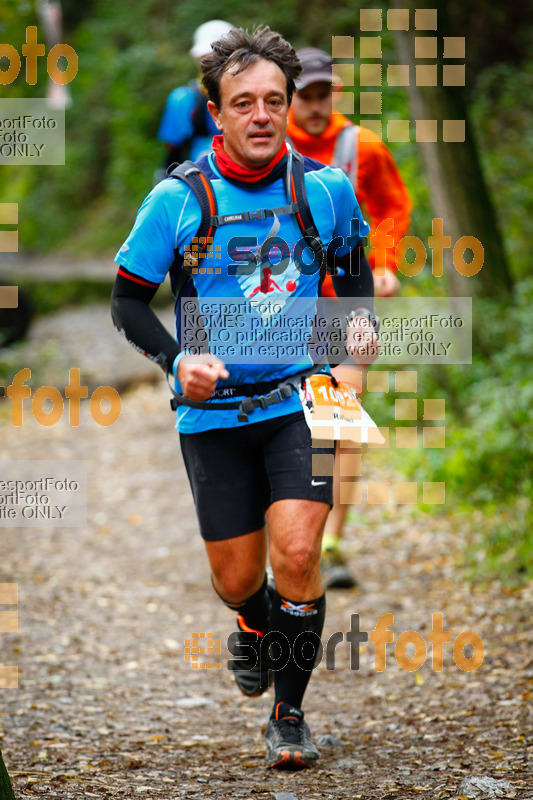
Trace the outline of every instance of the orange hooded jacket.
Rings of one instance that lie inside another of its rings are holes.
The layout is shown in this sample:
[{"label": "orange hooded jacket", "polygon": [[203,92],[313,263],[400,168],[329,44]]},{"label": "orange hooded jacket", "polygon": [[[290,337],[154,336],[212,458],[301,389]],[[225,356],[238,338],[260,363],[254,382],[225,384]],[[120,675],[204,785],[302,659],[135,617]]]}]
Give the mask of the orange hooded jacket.
[{"label": "orange hooded jacket", "polygon": [[[358,136],[358,149],[357,184],[354,188],[360,205],[366,213],[370,227],[370,242],[374,249],[368,256],[371,267],[375,268],[376,252],[385,252],[385,266],[396,273],[395,251],[396,245],[408,233],[412,204],[391,152],[376,134],[365,128],[361,128],[364,132],[364,137]],[[352,123],[340,113],[332,114],[327,129],[319,136],[310,135],[296,125],[291,107],[289,114],[287,133],[295,148],[302,154],[325,164],[331,164],[338,135],[341,130]],[[330,275],[325,277],[321,292],[325,296],[335,296]],[[391,217],[395,226],[390,230],[376,233],[379,223]],[[387,243],[381,240],[386,236],[392,236],[394,243],[392,247],[383,247]]]}]

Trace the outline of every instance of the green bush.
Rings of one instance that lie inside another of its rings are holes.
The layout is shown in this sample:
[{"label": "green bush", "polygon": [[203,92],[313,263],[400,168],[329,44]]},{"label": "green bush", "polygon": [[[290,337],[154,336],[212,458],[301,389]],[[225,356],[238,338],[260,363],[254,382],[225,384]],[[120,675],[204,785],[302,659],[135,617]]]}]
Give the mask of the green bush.
[{"label": "green bush", "polygon": [[478,79],[471,109],[472,119],[480,145],[480,152],[486,176],[495,201],[509,257],[516,275],[521,278],[527,277],[530,271],[530,252],[533,235],[533,129],[531,123],[530,99],[533,93],[533,61],[518,68],[513,64],[496,64],[484,70]]},{"label": "green bush", "polygon": [[[386,455],[389,462],[414,480],[446,482],[447,510],[471,513],[472,509],[482,509],[487,517],[479,526],[476,548],[484,549],[486,556],[480,563],[489,570],[502,568],[505,573],[518,573],[533,577],[533,506],[533,361],[530,356],[533,346],[533,324],[531,316],[533,297],[533,278],[516,285],[515,297],[507,303],[483,300],[474,300],[474,333],[472,365],[455,365],[445,366],[425,365],[418,367],[418,398],[444,398],[446,402],[446,447],[441,449],[389,450]],[[365,406],[380,425],[394,427],[394,395],[370,395],[365,396]]]}]

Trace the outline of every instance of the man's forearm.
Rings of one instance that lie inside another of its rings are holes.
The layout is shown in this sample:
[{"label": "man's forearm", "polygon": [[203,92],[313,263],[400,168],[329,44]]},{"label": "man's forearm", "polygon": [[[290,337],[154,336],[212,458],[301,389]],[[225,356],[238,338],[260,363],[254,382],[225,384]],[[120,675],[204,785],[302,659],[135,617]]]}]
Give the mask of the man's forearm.
[{"label": "man's forearm", "polygon": [[171,372],[174,361],[180,351],[180,347],[166,329],[152,310],[149,305],[158,287],[139,284],[126,277],[117,275],[111,299],[111,314],[115,327],[123,334],[133,347],[157,363],[167,372]]},{"label": "man's forearm", "polygon": [[354,298],[358,301],[356,305],[364,307],[371,311],[374,311],[374,285],[372,271],[362,245],[357,250],[345,257],[335,259],[335,266],[343,270],[344,275],[333,275],[332,280],[335,291],[346,313],[349,314],[354,308]]}]

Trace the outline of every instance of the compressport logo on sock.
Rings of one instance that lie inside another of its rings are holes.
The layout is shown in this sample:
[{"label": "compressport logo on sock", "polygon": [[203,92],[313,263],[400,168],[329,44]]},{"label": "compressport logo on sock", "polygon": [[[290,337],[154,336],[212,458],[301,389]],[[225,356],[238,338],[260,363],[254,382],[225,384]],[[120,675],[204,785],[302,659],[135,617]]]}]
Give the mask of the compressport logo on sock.
[{"label": "compressport logo on sock", "polygon": [[293,616],[302,617],[315,615],[318,613],[314,603],[294,603],[283,598],[281,598],[281,610]]}]

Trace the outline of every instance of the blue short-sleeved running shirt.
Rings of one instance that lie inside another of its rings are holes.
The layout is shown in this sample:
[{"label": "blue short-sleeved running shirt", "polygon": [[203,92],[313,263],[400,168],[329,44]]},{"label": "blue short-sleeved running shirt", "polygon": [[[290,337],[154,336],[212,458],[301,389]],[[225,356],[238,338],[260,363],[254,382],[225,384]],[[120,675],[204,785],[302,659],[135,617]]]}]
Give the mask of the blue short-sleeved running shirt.
[{"label": "blue short-sleeved running shirt", "polygon": [[205,135],[194,135],[193,115],[197,109],[197,92],[192,84],[174,89],[168,96],[158,132],[157,137],[161,142],[177,147],[191,139],[190,159],[195,160],[210,152],[213,137],[219,132],[205,105],[196,113],[202,113],[205,118],[203,127],[207,130]]},{"label": "blue short-sleeved running shirt", "polygon": [[[205,259],[194,272],[186,294],[195,296],[204,316],[211,351],[224,361],[230,374],[226,381],[219,381],[218,387],[269,382],[296,374],[313,364],[302,343],[311,335],[317,304],[319,271],[307,267],[313,256],[301,244],[302,235],[294,214],[278,215],[279,230],[270,250],[269,260],[242,270],[243,257],[257,252],[272,231],[273,217],[235,222],[218,227]],[[114,260],[136,275],[153,283],[162,283],[173,264],[176,248],[183,256],[197,233],[201,218],[199,203],[193,193],[182,181],[167,179],[157,185],[143,202],[130,234]],[[314,221],[324,246],[342,236],[337,255],[350,253],[370,229],[362,216],[350,182],[341,170],[304,158],[306,192]],[[220,216],[287,206],[285,182],[282,177],[266,186],[243,185],[224,179],[217,167],[214,152],[198,162],[211,179]],[[236,410],[201,410],[179,405],[176,426],[181,433],[193,433],[216,428],[240,426]],[[294,412],[301,408],[298,396],[294,395],[281,403],[253,411],[248,420],[253,423]],[[184,346],[184,328],[177,313],[176,339]],[[223,333],[216,325],[214,312],[220,300]],[[229,309],[227,298],[235,298],[235,308]]]}]

